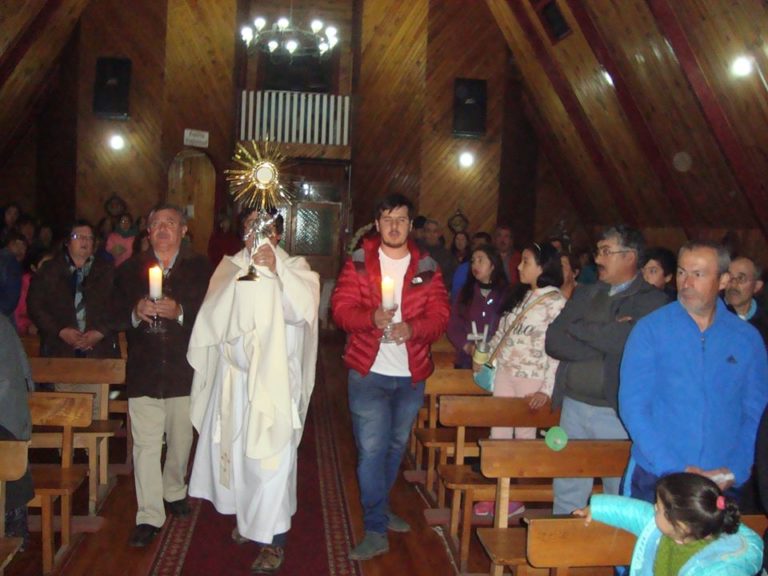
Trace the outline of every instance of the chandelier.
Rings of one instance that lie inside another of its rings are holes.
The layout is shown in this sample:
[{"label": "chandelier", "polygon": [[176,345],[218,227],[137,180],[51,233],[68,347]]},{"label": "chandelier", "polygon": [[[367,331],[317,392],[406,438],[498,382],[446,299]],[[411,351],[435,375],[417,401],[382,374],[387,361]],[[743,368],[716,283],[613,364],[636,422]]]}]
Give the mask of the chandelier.
[{"label": "chandelier", "polygon": [[303,29],[296,26],[292,18],[292,5],[288,17],[280,17],[270,25],[264,17],[259,16],[254,19],[253,26],[248,25],[241,28],[241,37],[250,52],[259,50],[273,55],[304,56],[316,56],[321,57],[332,50],[338,42],[337,29],[333,26],[327,26],[319,19],[312,20],[309,29]]}]

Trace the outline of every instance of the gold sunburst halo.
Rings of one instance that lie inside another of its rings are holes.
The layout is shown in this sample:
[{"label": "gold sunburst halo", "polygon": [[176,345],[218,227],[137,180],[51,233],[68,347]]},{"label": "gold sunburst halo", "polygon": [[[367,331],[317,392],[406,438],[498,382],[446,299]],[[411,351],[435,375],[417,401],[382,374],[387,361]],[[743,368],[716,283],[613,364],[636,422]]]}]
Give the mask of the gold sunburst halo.
[{"label": "gold sunburst halo", "polygon": [[225,171],[226,178],[229,183],[229,190],[235,201],[243,207],[254,207],[261,211],[267,211],[291,204],[293,199],[292,194],[288,187],[280,183],[280,176],[290,166],[288,157],[283,154],[278,143],[270,140],[262,141],[243,141],[236,144],[235,153],[232,160],[236,167]]}]

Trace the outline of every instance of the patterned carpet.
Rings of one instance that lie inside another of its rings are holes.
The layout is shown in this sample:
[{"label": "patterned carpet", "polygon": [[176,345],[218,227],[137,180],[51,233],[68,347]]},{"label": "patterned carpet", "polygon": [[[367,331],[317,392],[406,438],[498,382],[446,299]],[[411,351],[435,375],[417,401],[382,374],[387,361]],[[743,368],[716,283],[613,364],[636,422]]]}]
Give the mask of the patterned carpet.
[{"label": "patterned carpet", "polygon": [[[359,565],[348,560],[347,556],[351,547],[352,535],[347,505],[341,479],[337,444],[334,440],[327,392],[324,382],[322,365],[319,365],[316,385],[299,454],[298,497],[298,510],[293,519],[286,549],[286,559],[279,576],[361,576]],[[191,498],[192,514],[184,519],[173,519],[163,532],[163,541],[151,573],[155,576],[208,576],[212,574],[245,575],[258,552],[258,546],[253,543],[237,545],[229,537],[235,524],[234,516],[219,515],[209,502]]]}]

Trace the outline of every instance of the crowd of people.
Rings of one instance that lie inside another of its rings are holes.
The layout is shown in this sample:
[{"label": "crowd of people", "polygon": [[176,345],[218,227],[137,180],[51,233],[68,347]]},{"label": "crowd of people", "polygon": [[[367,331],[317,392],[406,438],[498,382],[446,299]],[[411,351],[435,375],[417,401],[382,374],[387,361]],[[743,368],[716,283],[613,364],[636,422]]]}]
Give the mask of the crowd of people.
[{"label": "crowd of people", "polygon": [[[602,478],[603,493],[634,498],[590,501],[592,479],[555,479],[554,512],[610,519],[639,499],[656,505],[657,552],[680,562],[679,550],[668,545],[713,540],[733,555],[728,538],[746,538],[753,553],[752,536],[732,518],[738,504],[746,512],[762,511],[760,497],[768,495],[768,396],[768,314],[757,298],[764,286],[759,262],[709,241],[692,241],[676,254],[665,248],[647,248],[641,232],[621,224],[604,229],[592,250],[575,250],[563,236],[515,247],[512,228],[500,224],[492,233],[459,231],[446,243],[440,222],[415,214],[411,200],[393,193],[377,204],[373,229],[343,265],[330,300],[334,323],[348,335],[344,354],[365,534],[349,556],[361,562],[389,551],[388,531],[409,532],[410,525],[390,508],[389,499],[433,364],[429,347],[445,334],[455,349],[455,368],[491,371],[493,396],[525,397],[533,411],[548,405],[561,409],[561,428],[572,439],[631,439],[631,459],[623,478]],[[273,573],[281,567],[296,500],[297,452],[312,391],[318,342],[319,279],[303,258],[290,256],[280,247],[283,219],[246,211],[238,234],[229,218],[220,218],[208,258],[191,251],[184,212],[174,205],[160,204],[144,219],[125,213],[93,225],[81,219],[70,223],[58,241],[52,227],[37,224],[13,204],[5,207],[0,234],[0,304],[4,334],[12,327],[22,336],[38,335],[42,356],[110,358],[119,356],[118,331],[127,334],[127,390],[134,445],[134,474],[138,509],[130,546],[146,547],[164,525],[167,513],[183,517],[190,512],[186,493],[210,500],[221,513],[236,515],[235,542],[255,541],[261,544],[252,572]],[[717,529],[699,532],[687,515],[677,515],[677,494],[714,494],[706,513],[719,519]],[[492,429],[492,438],[536,438],[535,429]],[[188,486],[187,473],[195,428],[200,435]],[[20,506],[10,511],[12,527],[25,525]],[[692,546],[682,560],[701,559],[702,546]],[[478,502],[475,513],[492,515],[493,503]],[[156,266],[160,293],[147,289]],[[247,231],[266,225],[261,243]],[[521,502],[509,502],[509,515],[524,510]],[[29,378],[22,364],[12,378]]]}]

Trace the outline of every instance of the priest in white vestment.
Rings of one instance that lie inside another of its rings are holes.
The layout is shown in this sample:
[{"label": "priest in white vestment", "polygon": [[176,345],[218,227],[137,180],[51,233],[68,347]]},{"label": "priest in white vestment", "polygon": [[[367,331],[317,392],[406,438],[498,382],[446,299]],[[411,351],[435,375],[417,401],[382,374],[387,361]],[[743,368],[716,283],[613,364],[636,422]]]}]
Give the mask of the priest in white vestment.
[{"label": "priest in white vestment", "polygon": [[[237,527],[233,534],[235,541],[251,540],[262,544],[259,556],[252,567],[254,573],[274,573],[282,565],[286,536],[297,506],[296,495],[297,452],[314,383],[318,333],[319,278],[302,257],[290,257],[278,244],[282,231],[282,217],[278,218],[268,242],[259,247],[252,257],[260,278],[253,281],[237,281],[248,272],[251,238],[245,248],[232,257],[225,256],[214,273],[192,332],[187,358],[195,371],[191,396],[191,418],[199,436],[189,488],[190,495],[210,500],[220,513],[237,515]],[[245,223],[246,230],[255,216],[254,211]]]}]

